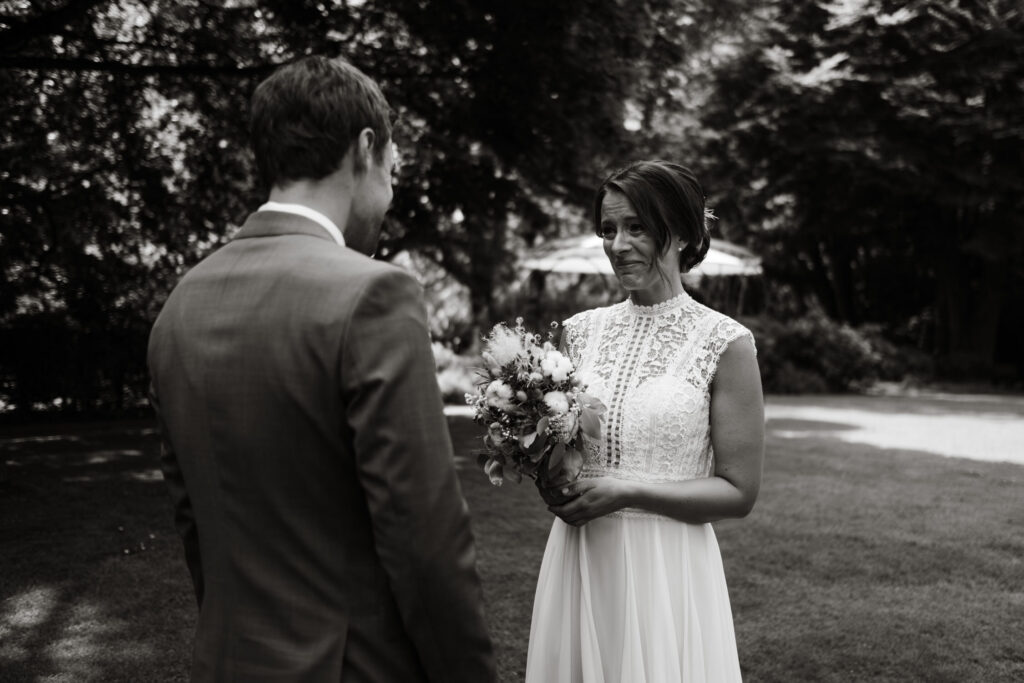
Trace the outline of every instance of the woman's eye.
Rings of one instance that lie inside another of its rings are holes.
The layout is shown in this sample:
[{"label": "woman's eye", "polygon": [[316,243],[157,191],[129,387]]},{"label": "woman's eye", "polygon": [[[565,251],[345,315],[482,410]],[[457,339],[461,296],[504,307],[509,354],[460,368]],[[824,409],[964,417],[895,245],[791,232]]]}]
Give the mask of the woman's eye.
[{"label": "woman's eye", "polygon": [[609,226],[606,226],[601,229],[601,233],[602,238],[607,239],[614,238],[616,232],[614,228]]},{"label": "woman's eye", "polygon": [[645,231],[644,227],[640,224],[632,224],[628,227],[630,232],[635,235],[644,233]]}]

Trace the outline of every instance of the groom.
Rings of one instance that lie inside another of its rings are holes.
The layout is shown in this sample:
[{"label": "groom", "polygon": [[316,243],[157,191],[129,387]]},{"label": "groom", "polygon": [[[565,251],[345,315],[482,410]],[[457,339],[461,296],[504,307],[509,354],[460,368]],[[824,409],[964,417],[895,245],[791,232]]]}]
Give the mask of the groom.
[{"label": "groom", "polygon": [[495,678],[491,641],[487,634],[468,512],[454,471],[452,450],[439,395],[419,286],[406,271],[371,259],[392,194],[393,157],[388,105],[376,84],[353,66],[338,60],[310,56],[279,69],[257,88],[252,103],[251,125],[257,163],[271,199],[250,216],[233,240],[193,268],[171,293],[152,330],[148,353],[153,399],[165,438],[161,458],[199,605],[192,669],[193,681],[489,681]]}]

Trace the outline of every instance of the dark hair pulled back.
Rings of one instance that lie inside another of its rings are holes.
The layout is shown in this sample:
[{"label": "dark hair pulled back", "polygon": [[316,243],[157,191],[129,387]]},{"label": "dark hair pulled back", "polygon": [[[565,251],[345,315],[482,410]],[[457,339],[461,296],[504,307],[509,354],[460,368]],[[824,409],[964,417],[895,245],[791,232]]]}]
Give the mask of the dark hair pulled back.
[{"label": "dark hair pulled back", "polygon": [[679,255],[680,271],[687,272],[703,260],[711,246],[703,190],[695,175],[690,169],[672,162],[654,160],[635,162],[610,174],[598,188],[593,207],[595,230],[601,234],[601,209],[604,198],[608,191],[617,191],[629,200],[645,228],[649,230],[660,253],[668,249],[673,233],[685,244]]}]

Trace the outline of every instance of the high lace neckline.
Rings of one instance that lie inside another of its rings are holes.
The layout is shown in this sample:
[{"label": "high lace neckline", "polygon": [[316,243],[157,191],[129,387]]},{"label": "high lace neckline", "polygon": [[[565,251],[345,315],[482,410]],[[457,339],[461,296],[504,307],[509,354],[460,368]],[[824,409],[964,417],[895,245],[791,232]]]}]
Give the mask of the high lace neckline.
[{"label": "high lace neckline", "polygon": [[683,307],[687,303],[692,301],[692,297],[684,290],[680,294],[661,302],[648,306],[636,304],[631,298],[627,298],[625,302],[627,310],[638,315],[656,315],[673,311]]}]

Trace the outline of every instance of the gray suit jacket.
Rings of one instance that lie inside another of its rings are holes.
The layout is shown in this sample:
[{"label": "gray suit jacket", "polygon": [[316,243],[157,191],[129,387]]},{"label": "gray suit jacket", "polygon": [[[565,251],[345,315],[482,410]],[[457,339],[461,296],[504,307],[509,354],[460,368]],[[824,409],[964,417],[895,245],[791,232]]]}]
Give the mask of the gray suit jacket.
[{"label": "gray suit jacket", "polygon": [[252,214],[235,239],[194,267],[171,293],[152,330],[148,353],[154,400],[165,441],[161,461],[200,606],[191,674],[194,681],[487,681],[495,678],[492,648],[486,628],[468,513],[455,472],[452,450],[436,382],[420,288],[407,272],[335,244],[320,226],[302,217],[276,211]]}]

